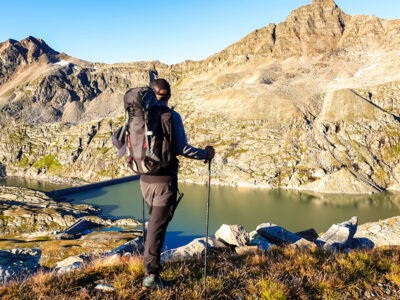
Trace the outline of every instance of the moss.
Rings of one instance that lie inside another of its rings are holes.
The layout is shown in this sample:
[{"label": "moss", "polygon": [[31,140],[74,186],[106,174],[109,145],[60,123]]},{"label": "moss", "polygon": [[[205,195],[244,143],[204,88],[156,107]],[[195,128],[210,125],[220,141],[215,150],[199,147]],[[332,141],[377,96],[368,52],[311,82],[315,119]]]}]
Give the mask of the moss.
[{"label": "moss", "polygon": [[400,160],[400,143],[396,143],[396,144],[390,146],[386,148],[384,148],[383,156],[387,163],[388,162],[395,162],[399,160]]},{"label": "moss", "polygon": [[99,172],[97,172],[97,176],[100,177],[112,177],[114,175],[113,172],[112,168],[110,168]]},{"label": "moss", "polygon": [[12,218],[9,216],[5,216],[1,214],[0,216],[0,220],[3,220],[8,221]]},{"label": "moss", "polygon": [[69,144],[67,144],[62,147],[62,151],[72,151],[76,149],[68,143]]},{"label": "moss", "polygon": [[33,166],[34,167],[39,169],[39,168],[48,170],[50,174],[51,173],[54,174],[60,172],[58,171],[62,170],[62,164],[56,159],[55,155],[48,155],[44,156],[39,160],[34,163]]},{"label": "moss", "polygon": [[29,157],[23,156],[22,156],[20,160],[17,165],[19,166],[17,167],[25,168],[29,166],[30,166],[30,162],[28,158]]},{"label": "moss", "polygon": [[100,153],[104,155],[105,154],[111,150],[112,149],[114,148],[111,147],[100,147],[95,149],[100,152]]}]

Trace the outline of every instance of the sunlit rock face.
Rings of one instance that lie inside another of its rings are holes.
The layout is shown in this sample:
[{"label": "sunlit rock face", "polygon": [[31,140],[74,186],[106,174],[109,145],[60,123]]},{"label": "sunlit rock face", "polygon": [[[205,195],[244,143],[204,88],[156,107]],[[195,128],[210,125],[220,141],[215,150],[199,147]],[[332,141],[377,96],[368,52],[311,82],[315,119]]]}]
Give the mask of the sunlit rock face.
[{"label": "sunlit rock face", "polygon": [[[9,174],[61,181],[98,181],[130,174],[124,158],[119,160],[109,138],[123,121],[122,96],[128,88],[148,84],[151,71],[171,81],[173,95],[170,102],[182,116],[190,144],[202,147],[208,144],[215,145],[217,154],[213,163],[213,183],[242,186],[276,187],[334,193],[373,193],[389,189],[400,190],[400,20],[387,20],[369,16],[351,16],[342,11],[332,0],[314,0],[311,4],[296,9],[280,24],[270,24],[253,32],[225,49],[201,61],[190,61],[170,66],[159,62],[140,62],[109,65],[84,61],[53,50],[42,40],[30,37],[21,41],[10,40],[0,43],[0,161]],[[181,159],[181,180],[201,183],[206,181],[207,170],[199,162]]]}]

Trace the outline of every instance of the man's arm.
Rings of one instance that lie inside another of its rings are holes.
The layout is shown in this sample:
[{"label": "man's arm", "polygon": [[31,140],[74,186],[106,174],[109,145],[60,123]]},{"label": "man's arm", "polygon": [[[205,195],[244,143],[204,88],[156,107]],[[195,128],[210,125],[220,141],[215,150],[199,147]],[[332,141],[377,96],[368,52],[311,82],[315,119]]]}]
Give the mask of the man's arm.
[{"label": "man's arm", "polygon": [[174,111],[173,114],[173,129],[176,149],[177,155],[181,155],[191,159],[204,160],[209,157],[208,151],[204,149],[196,148],[188,144],[183,124],[180,114]]}]

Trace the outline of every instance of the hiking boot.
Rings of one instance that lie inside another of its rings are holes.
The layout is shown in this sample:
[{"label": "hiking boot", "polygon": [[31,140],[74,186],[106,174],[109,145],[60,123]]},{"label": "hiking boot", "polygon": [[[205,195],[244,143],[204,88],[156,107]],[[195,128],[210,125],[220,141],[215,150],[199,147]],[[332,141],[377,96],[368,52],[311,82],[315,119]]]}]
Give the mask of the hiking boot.
[{"label": "hiking boot", "polygon": [[161,289],[166,288],[171,286],[171,283],[162,279],[158,274],[148,274],[150,275],[146,275],[143,281],[143,285],[142,289],[145,290],[155,287]]}]

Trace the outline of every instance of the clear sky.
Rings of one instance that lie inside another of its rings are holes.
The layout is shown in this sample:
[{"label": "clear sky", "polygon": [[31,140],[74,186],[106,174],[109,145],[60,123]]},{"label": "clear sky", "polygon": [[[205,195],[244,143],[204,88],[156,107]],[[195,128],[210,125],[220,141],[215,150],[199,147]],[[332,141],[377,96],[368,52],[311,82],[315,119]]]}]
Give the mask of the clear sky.
[{"label": "clear sky", "polygon": [[[248,1],[238,0],[173,0],[169,1],[155,0],[151,1],[123,0],[42,0],[38,1],[20,0],[0,0],[0,42],[11,38],[20,40],[30,35],[43,39],[54,49],[85,60],[108,63],[147,60],[159,60],[168,64],[181,62],[187,59],[203,59],[237,41],[255,29],[274,23],[282,22],[293,9],[311,3],[311,0],[252,0]],[[400,0],[337,0],[336,3],[348,14],[366,14],[388,19],[400,19]]]}]

